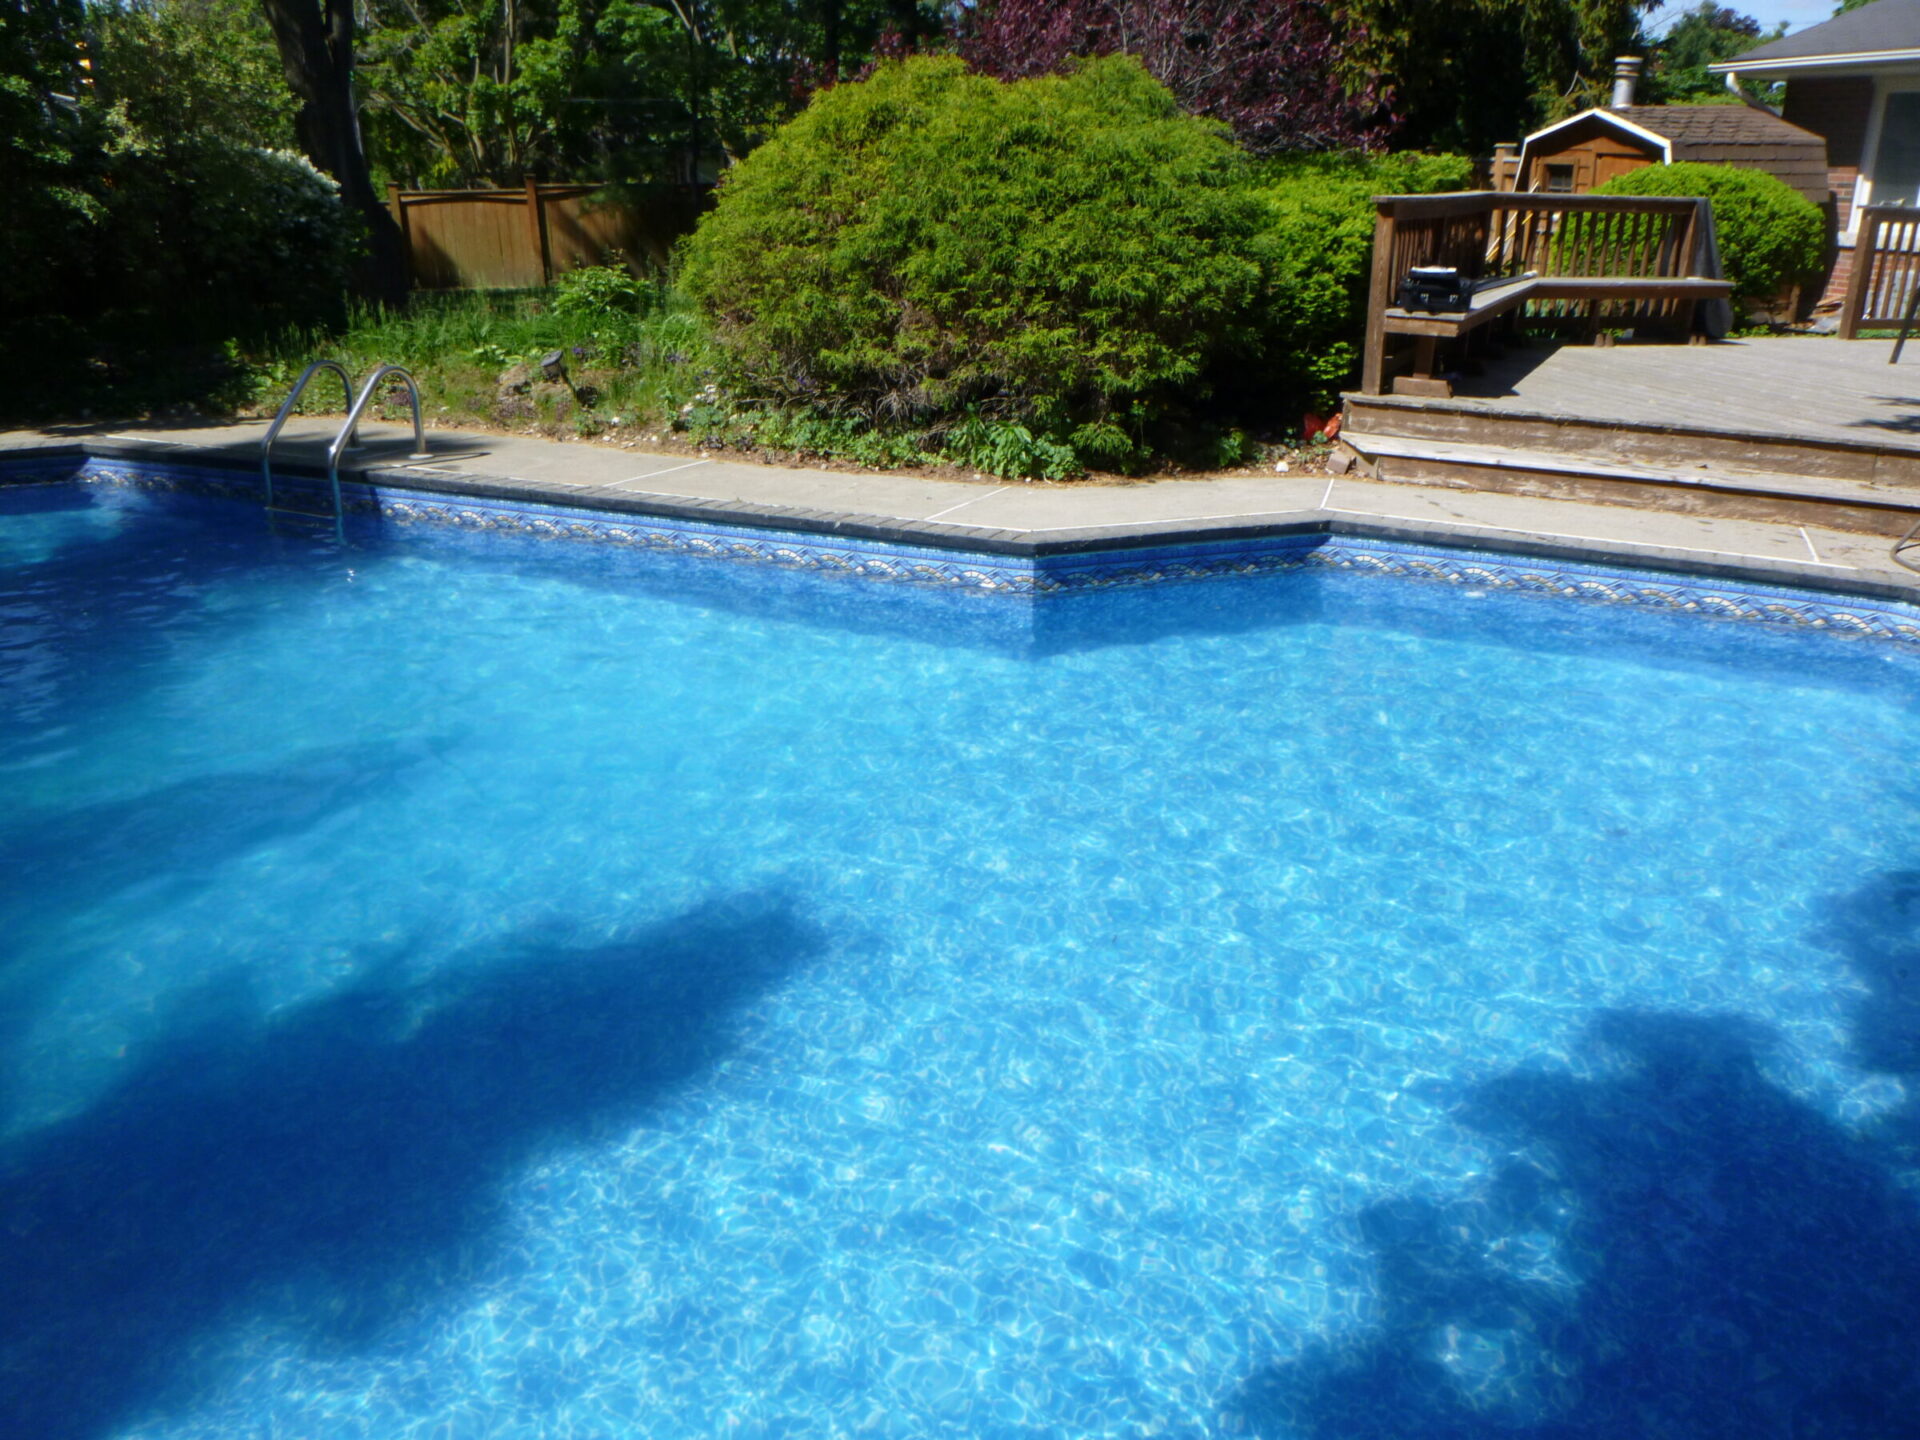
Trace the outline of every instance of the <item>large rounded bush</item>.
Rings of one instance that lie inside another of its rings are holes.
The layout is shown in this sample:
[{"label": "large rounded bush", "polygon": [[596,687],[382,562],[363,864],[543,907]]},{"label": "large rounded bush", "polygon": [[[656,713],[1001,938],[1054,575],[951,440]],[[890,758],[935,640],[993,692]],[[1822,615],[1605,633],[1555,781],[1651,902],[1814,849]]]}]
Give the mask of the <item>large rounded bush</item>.
[{"label": "large rounded bush", "polygon": [[1643,167],[1618,176],[1597,188],[1596,194],[1615,195],[1708,197],[1712,205],[1721,261],[1726,278],[1733,283],[1733,303],[1737,311],[1769,300],[1789,284],[1805,278],[1819,266],[1827,231],[1821,210],[1775,176],[1760,171],[1692,162]]},{"label": "large rounded bush", "polygon": [[857,411],[876,423],[940,429],[969,414],[1018,422],[1072,443],[1084,459],[1115,464],[1133,455],[1153,426],[1204,391],[1209,366],[1232,342],[1261,284],[1255,249],[1262,210],[1244,183],[1247,163],[1216,124],[1181,114],[1171,95],[1128,56],[1091,61],[1069,75],[1004,83],[970,73],[958,59],[920,58],[881,66],[868,81],[831,88],[731,173],[685,252],[684,282],[713,322],[732,386],[744,395],[790,405]]}]

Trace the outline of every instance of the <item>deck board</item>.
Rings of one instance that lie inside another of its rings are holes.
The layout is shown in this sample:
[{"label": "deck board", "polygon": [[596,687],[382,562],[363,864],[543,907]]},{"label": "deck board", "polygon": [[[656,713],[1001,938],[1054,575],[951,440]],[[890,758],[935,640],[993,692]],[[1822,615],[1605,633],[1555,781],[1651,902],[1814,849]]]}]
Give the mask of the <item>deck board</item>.
[{"label": "deck board", "polygon": [[1700,346],[1625,344],[1607,348],[1573,344],[1522,348],[1487,363],[1485,374],[1462,378],[1450,405],[1614,422],[1624,426],[1670,426],[1838,442],[1920,454],[1920,343],[1911,348],[1898,367],[1888,365],[1889,341],[1843,341],[1826,337],[1767,337]]}]

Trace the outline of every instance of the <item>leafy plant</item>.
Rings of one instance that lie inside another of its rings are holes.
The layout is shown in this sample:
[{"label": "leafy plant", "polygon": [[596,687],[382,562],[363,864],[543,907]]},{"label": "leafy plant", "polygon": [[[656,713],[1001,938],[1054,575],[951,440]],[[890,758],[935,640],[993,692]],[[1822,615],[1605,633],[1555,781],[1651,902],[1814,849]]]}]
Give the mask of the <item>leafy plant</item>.
[{"label": "leafy plant", "polygon": [[1148,448],[1148,430],[1201,395],[1261,286],[1255,250],[1262,209],[1245,187],[1246,162],[1216,126],[1181,114],[1172,96],[1127,56],[1089,62],[1070,75],[1003,84],[968,72],[957,59],[918,59],[881,66],[868,81],[833,88],[732,172],[687,249],[683,282],[712,321],[731,390],[775,405],[815,408],[828,401],[891,429],[1005,423],[999,441],[964,445],[991,458],[996,473],[1061,471],[1078,432],[1105,437],[1119,427],[1136,454]]},{"label": "leafy plant", "polygon": [[1295,417],[1302,408],[1325,409],[1356,370],[1363,328],[1375,218],[1374,194],[1412,194],[1465,189],[1472,165],[1464,156],[1407,153],[1380,155],[1346,153],[1287,157],[1264,162],[1257,173],[1254,192],[1262,202],[1264,220],[1257,251],[1264,273],[1255,344],[1260,363],[1251,370],[1261,383],[1287,397]]},{"label": "leafy plant", "polygon": [[1350,33],[1316,0],[997,0],[958,8],[960,52],[976,70],[1010,81],[1058,71],[1080,57],[1124,52],[1138,56],[1150,74],[1167,86],[1186,110],[1228,123],[1240,143],[1255,153],[1350,147],[1379,141],[1385,117],[1372,80],[1346,86],[1340,77]]},{"label": "leafy plant", "polygon": [[558,315],[595,321],[630,315],[644,310],[650,297],[646,288],[632,273],[621,267],[601,265],[578,267],[555,278],[553,308]]},{"label": "leafy plant", "polygon": [[1776,177],[1759,171],[1691,162],[1649,166],[1618,176],[1597,188],[1595,193],[1612,195],[1703,196],[1711,201],[1723,271],[1733,285],[1733,303],[1737,311],[1763,303],[1818,268],[1825,239],[1825,220],[1818,208]]},{"label": "leafy plant", "polygon": [[[356,375],[385,360],[406,365],[420,382],[425,410],[449,422],[478,421],[521,426],[532,423],[586,434],[603,424],[666,428],[689,400],[714,392],[702,390],[712,362],[699,322],[684,300],[668,290],[643,313],[618,313],[619,341],[599,348],[592,338],[612,322],[605,316],[567,314],[554,297],[542,293],[464,292],[418,297],[404,310],[355,305],[343,326],[285,330],[267,347],[246,357],[248,372],[256,378],[255,404],[275,403],[306,361],[318,355],[341,359]],[[502,388],[500,380],[509,367],[557,349],[568,351],[585,407],[563,417],[549,400]],[[337,405],[337,391],[315,386],[307,394],[311,405]]]},{"label": "leafy plant", "polygon": [[138,133],[123,133],[101,252],[109,275],[101,293],[125,312],[147,316],[150,327],[191,335],[255,339],[288,324],[340,315],[348,270],[358,251],[352,219],[339,204],[337,186],[298,154],[201,139],[158,147]]},{"label": "leafy plant", "polygon": [[989,419],[971,412],[948,431],[941,449],[946,457],[966,466],[999,478],[1063,480],[1079,474],[1082,467],[1073,447],[1032,432],[1026,426],[1010,421]]},{"label": "leafy plant", "polygon": [[771,410],[742,421],[741,434],[746,444],[772,451],[802,456],[840,457],[877,468],[894,468],[904,465],[931,462],[941,458],[925,449],[923,436],[916,432],[887,433],[874,429],[862,416],[832,415],[806,410]]}]

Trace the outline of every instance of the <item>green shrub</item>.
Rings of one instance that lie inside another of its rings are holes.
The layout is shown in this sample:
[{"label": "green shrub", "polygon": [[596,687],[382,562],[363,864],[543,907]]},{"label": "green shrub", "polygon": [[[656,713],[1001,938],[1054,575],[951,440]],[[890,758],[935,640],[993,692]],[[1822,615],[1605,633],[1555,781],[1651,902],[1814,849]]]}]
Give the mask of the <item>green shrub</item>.
[{"label": "green shrub", "polygon": [[1258,248],[1264,279],[1260,326],[1260,362],[1250,369],[1291,406],[1325,408],[1356,372],[1363,334],[1375,216],[1372,196],[1463,190],[1470,183],[1471,163],[1465,156],[1411,154],[1329,154],[1284,156],[1261,163],[1253,186],[1265,212]]},{"label": "green shrub", "polygon": [[1082,462],[1072,445],[1035,434],[1026,426],[1012,421],[989,419],[975,413],[967,416],[947,432],[941,453],[960,464],[1006,478],[1060,480],[1078,474]]},{"label": "green shrub", "polygon": [[260,337],[282,326],[341,315],[348,271],[357,254],[357,227],[338,201],[337,184],[297,154],[203,139],[159,150],[131,145],[116,157],[105,251],[115,301],[128,312],[148,316],[151,324],[197,335]]},{"label": "green shrub", "polygon": [[557,276],[554,283],[554,311],[563,316],[604,322],[643,312],[652,298],[649,288],[623,267],[598,265],[580,267]]},{"label": "green shrub", "polygon": [[[664,287],[641,280],[623,266],[583,266],[555,277],[552,311],[574,336],[574,344],[585,348],[596,363],[614,365],[639,363],[643,342],[655,333],[655,327],[645,324],[646,318],[668,302]],[[692,317],[683,315],[682,324]]]},{"label": "green shrub", "polygon": [[[1260,290],[1255,249],[1262,209],[1244,184],[1248,164],[1215,124],[1183,115],[1170,94],[1128,56],[1090,61],[1070,75],[1004,83],[969,73],[958,59],[922,58],[881,66],[868,81],[831,88],[731,173],[685,252],[683,282],[713,321],[729,388],[752,402],[855,411],[877,427],[934,429],[957,459],[1002,473],[1057,471],[1062,451],[1104,464],[1137,464],[1149,450],[1156,425],[1204,394],[1210,366],[1226,352]],[[1010,426],[987,443],[973,424]]]},{"label": "green shrub", "polygon": [[1737,311],[1767,301],[1788,284],[1806,277],[1818,267],[1827,235],[1821,210],[1777,178],[1763,172],[1720,165],[1683,162],[1631,171],[1599,186],[1595,193],[1608,195],[1703,196],[1711,201],[1723,271],[1733,285],[1733,303]]}]

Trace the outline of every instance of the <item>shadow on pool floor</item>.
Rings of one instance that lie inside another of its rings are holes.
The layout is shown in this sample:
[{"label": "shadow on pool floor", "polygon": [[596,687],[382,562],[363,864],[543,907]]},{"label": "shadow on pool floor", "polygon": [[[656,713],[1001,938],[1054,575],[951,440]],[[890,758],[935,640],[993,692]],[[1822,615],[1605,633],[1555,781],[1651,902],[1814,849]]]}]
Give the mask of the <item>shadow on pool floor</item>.
[{"label": "shadow on pool floor", "polygon": [[824,937],[779,893],[724,897],[622,942],[583,949],[549,936],[526,936],[424,985],[401,976],[404,957],[347,989],[276,1020],[263,1019],[242,985],[185,998],[167,1039],[107,1097],[70,1122],[27,1136],[0,1157],[0,1412],[7,1436],[91,1440],[142,1416],[192,1404],[198,1356],[225,1326],[261,1316],[294,1321],[325,1342],[353,1344],[460,1281],[499,1218],[499,1186],[549,1147],[616,1134],[734,1048],[740,1010],[822,953]]},{"label": "shadow on pool floor", "polygon": [[[1527,1440],[1907,1440],[1920,1435],[1920,1206],[1893,1179],[1918,1154],[1912,1101],[1856,1137],[1765,1079],[1759,1061],[1770,1035],[1740,1018],[1606,1011],[1592,1023],[1590,1076],[1525,1067],[1475,1089],[1464,1116],[1514,1157],[1474,1193],[1453,1202],[1401,1196],[1369,1207],[1358,1222],[1376,1256],[1383,1318],[1374,1330],[1257,1374],[1229,1404],[1227,1421],[1241,1433],[1315,1440],[1458,1440],[1497,1434]],[[1889,873],[1831,904],[1817,937],[1845,955],[1870,992],[1854,1018],[1856,1058],[1866,1069],[1920,1072],[1919,874]]]}]

